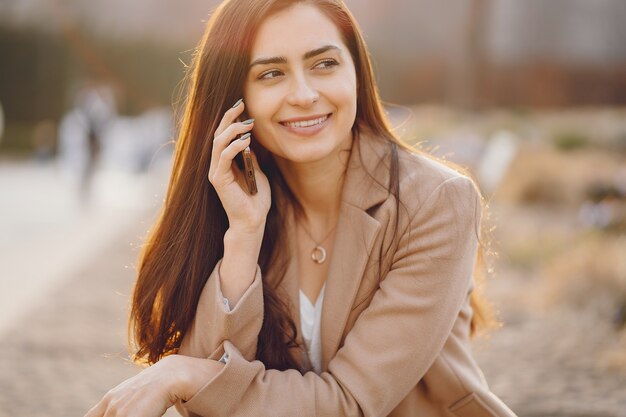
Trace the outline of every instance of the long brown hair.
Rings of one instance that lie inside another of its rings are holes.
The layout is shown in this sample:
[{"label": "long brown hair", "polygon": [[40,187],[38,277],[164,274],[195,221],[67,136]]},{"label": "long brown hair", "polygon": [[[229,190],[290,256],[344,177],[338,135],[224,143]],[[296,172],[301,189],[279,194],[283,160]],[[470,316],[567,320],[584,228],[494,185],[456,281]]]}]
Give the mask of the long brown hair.
[{"label": "long brown hair", "polygon": [[[298,3],[312,4],[326,14],[338,27],[355,63],[357,82],[357,113],[352,132],[357,133],[365,129],[389,141],[391,152],[391,181],[386,186],[399,204],[398,147],[409,148],[393,134],[382,108],[365,44],[355,20],[341,0],[225,0],[212,14],[186,77],[188,85],[183,116],[180,121],[168,191],[161,212],[144,245],[141,252],[129,323],[129,336],[134,335],[134,361],[153,364],[164,356],[176,352],[194,317],[200,294],[208,278],[224,251],[223,238],[228,226],[227,216],[215,190],[207,179],[214,133],[223,114],[242,94],[254,36],[263,20],[270,15]],[[288,351],[296,345],[296,327],[288,312],[286,301],[279,294],[280,279],[269,282],[263,274],[264,319],[258,340],[257,357],[269,369],[300,369],[300,363]],[[255,141],[252,146],[272,186],[272,205],[268,214],[259,259],[261,271],[279,271],[276,276],[282,276],[286,262],[278,249],[284,242],[281,232],[283,214],[275,199],[275,192],[280,190],[294,206],[298,205],[269,153]],[[472,293],[472,333],[482,324],[486,324],[491,316],[489,306]]]}]

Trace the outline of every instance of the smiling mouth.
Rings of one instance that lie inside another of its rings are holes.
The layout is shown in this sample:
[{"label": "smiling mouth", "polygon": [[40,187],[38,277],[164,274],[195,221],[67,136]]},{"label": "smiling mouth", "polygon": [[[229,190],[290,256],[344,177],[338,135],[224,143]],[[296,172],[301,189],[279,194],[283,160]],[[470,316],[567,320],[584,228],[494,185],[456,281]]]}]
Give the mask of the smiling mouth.
[{"label": "smiling mouth", "polygon": [[315,119],[298,121],[294,122],[280,122],[282,125],[293,128],[299,128],[315,126],[324,123],[331,115],[332,114],[328,114],[321,117]]}]

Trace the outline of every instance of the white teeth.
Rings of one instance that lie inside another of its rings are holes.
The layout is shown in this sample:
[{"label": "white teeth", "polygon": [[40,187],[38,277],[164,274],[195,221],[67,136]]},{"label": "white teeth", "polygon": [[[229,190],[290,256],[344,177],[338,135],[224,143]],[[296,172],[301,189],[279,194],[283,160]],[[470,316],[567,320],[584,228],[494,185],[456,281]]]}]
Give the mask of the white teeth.
[{"label": "white teeth", "polygon": [[308,127],[316,125],[324,122],[328,117],[328,115],[327,115],[320,118],[312,120],[305,121],[291,122],[285,122],[284,124],[289,127],[295,127],[293,128],[302,127]]}]

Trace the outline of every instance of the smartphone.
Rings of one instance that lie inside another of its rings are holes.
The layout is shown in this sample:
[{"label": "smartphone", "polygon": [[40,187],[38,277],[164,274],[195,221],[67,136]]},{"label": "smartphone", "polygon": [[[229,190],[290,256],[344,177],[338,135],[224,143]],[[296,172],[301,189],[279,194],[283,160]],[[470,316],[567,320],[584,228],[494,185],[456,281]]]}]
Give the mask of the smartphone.
[{"label": "smartphone", "polygon": [[[249,195],[254,195],[258,192],[255,174],[251,152],[249,145],[236,158],[236,162],[244,174]],[[241,116],[245,118],[242,120],[248,120],[247,114],[244,112]],[[251,135],[251,141],[254,139]],[[242,121],[239,118],[238,121]]]},{"label": "smartphone", "polygon": [[244,173],[246,181],[249,194],[254,195],[258,193],[257,187],[252,157],[250,147],[248,146],[242,151],[244,164]]}]

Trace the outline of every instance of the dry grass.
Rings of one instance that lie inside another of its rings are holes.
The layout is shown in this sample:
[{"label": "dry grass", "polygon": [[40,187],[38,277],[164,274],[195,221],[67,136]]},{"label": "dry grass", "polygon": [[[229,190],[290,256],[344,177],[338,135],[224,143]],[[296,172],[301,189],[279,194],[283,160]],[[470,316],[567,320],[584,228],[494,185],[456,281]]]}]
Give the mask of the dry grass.
[{"label": "dry grass", "polygon": [[618,371],[626,373],[626,326],[623,322],[623,316],[626,305],[626,235],[611,235],[597,232],[583,237],[544,265],[542,272],[544,279],[544,291],[539,292],[544,308],[567,307],[575,311],[585,310],[594,314],[599,322],[610,324],[615,330],[613,343],[607,343],[607,347],[597,354],[597,363],[599,367],[611,371]]},{"label": "dry grass", "polygon": [[498,201],[513,204],[523,204],[544,203],[552,205],[566,205],[575,206],[579,205],[585,200],[588,190],[596,184],[612,183],[619,168],[624,162],[624,157],[595,149],[583,149],[567,152],[560,151],[547,146],[526,146],[521,149],[494,197]]},{"label": "dry grass", "polygon": [[[626,373],[626,326],[623,315],[626,308],[626,235],[609,234],[598,231],[583,234],[576,240],[562,247],[561,252],[545,262],[539,268],[542,279],[537,291],[534,306],[545,311],[557,308],[592,316],[602,326],[610,325],[616,332],[606,342],[605,347],[596,354],[596,364],[601,369]],[[590,333],[586,337],[595,337]]]}]

